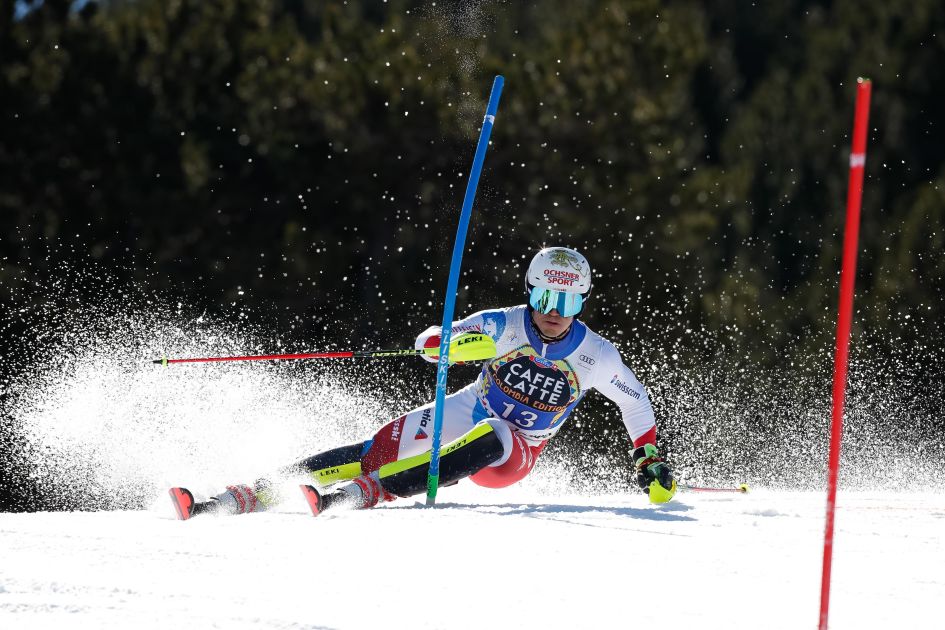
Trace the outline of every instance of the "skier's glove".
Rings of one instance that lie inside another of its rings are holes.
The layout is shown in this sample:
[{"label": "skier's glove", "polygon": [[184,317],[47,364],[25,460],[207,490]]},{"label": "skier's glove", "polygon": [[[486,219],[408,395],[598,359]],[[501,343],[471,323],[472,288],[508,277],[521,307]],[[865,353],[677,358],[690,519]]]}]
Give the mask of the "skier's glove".
[{"label": "skier's glove", "polygon": [[[421,346],[418,342],[417,349],[422,349],[426,350],[436,348],[438,351],[442,337],[438,334],[429,336]],[[438,354],[425,354],[420,356],[425,360],[432,363],[437,363],[439,359]]]},{"label": "skier's glove", "polygon": [[[435,354],[425,354],[420,356],[427,361],[433,363],[438,363],[439,359],[439,354],[438,354],[441,341],[441,335],[437,334],[431,336],[425,340],[421,347],[418,340],[416,346],[418,350],[423,349],[423,350],[436,349],[437,353]],[[450,361],[450,365],[465,365],[465,362]]]},{"label": "skier's glove", "polygon": [[652,444],[646,444],[634,449],[632,456],[636,470],[636,479],[638,484],[648,495],[651,503],[661,504],[670,501],[676,492],[677,485],[669,466],[658,454],[656,447]]}]

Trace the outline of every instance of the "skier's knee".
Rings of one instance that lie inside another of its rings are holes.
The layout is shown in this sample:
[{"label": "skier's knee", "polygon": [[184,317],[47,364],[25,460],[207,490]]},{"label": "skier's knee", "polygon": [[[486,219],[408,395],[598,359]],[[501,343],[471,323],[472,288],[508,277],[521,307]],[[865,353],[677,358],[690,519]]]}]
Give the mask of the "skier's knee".
[{"label": "skier's knee", "polygon": [[491,418],[480,422],[490,425],[499,439],[502,445],[503,453],[497,460],[488,466],[495,467],[503,465],[513,453],[514,445],[513,433],[506,422],[499,419]]},{"label": "skier's knee", "polygon": [[[440,452],[439,484],[446,485],[466,477],[497,461],[504,456],[504,447],[495,426],[491,422],[484,421],[477,424],[461,437],[441,447]],[[421,492],[426,488],[431,452],[427,451],[421,454],[386,464],[378,470],[378,476],[383,488],[392,494],[405,497]]]},{"label": "skier's knee", "polygon": [[486,467],[471,476],[471,480],[478,485],[490,488],[501,488],[509,486],[523,479],[532,469],[539,453],[543,450],[544,442],[537,446],[530,446],[520,434],[512,432],[506,427],[510,434],[513,445],[511,452],[500,464],[498,459],[495,464]]}]

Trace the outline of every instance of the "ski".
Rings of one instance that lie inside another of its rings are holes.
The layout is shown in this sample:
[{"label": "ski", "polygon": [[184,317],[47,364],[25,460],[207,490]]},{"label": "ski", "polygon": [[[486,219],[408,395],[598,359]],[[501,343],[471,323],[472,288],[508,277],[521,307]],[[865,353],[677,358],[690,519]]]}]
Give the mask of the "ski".
[{"label": "ski", "polygon": [[195,503],[193,495],[188,489],[180,487],[172,487],[168,491],[177,514],[179,520],[187,520],[192,516]]},{"label": "ski", "polygon": [[300,488],[312,513],[313,516],[317,516],[324,510],[324,504],[322,496],[314,486],[310,485],[302,484]]}]

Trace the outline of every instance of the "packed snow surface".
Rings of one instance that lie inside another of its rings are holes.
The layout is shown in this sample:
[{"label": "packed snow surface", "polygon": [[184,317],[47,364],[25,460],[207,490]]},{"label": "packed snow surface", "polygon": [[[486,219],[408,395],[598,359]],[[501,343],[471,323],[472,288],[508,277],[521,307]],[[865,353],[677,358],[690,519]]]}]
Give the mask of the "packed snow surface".
[{"label": "packed snow surface", "polygon": [[[818,619],[825,502],[824,493],[754,490],[748,495],[685,494],[664,507],[651,506],[641,493],[607,496],[550,496],[528,489],[484,490],[467,483],[441,490],[435,510],[408,498],[367,511],[343,511],[311,518],[300,494],[270,513],[174,520],[169,499],[157,497],[149,510],[0,514],[0,627],[5,628],[664,628],[816,628]],[[945,614],[944,495],[841,491],[838,501],[830,627],[834,629],[895,628],[941,628]]]},{"label": "packed snow surface", "polygon": [[[167,487],[184,484],[200,499],[329,448],[369,438],[385,422],[432,398],[433,369],[413,379],[399,363],[367,362],[154,366],[152,358],[259,354],[284,348],[271,337],[149,302],[145,312],[113,303],[84,312],[61,308],[63,289],[49,288],[44,309],[22,315],[31,331],[8,358],[20,366],[0,394],[0,426],[17,446],[0,460],[9,478],[37,487],[57,508],[102,510],[0,514],[0,629],[41,628],[652,628],[657,630],[818,627],[824,521],[829,380],[786,370],[778,378],[723,363],[702,367],[644,361],[641,349],[622,348],[632,365],[642,365],[674,471],[687,482],[724,485],[744,481],[757,485],[749,495],[680,493],[668,506],[653,506],[632,484],[624,430],[611,407],[582,407],[523,482],[505,490],[484,490],[467,481],[441,490],[435,510],[407,498],[367,511],[345,511],[312,518],[296,487],[272,513],[174,520]],[[943,445],[937,426],[941,397],[911,385],[907,362],[853,364],[838,501],[830,624],[831,629],[945,628],[945,489],[942,485]],[[475,378],[475,368],[455,368],[458,387]]]}]

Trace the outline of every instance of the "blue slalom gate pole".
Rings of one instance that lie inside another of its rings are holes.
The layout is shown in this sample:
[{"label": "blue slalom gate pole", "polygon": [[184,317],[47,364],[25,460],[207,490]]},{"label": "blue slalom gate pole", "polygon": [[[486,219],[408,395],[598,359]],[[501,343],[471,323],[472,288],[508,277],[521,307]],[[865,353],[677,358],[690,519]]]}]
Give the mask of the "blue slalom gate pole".
[{"label": "blue slalom gate pole", "polygon": [[482,168],[497,110],[504,81],[502,75],[497,75],[493,84],[466,190],[453,250],[444,305],[438,365],[431,456],[428,475],[426,505],[430,506],[434,505],[438,487],[441,438],[443,419],[443,411],[447,385],[448,357],[458,280],[470,217]]}]

